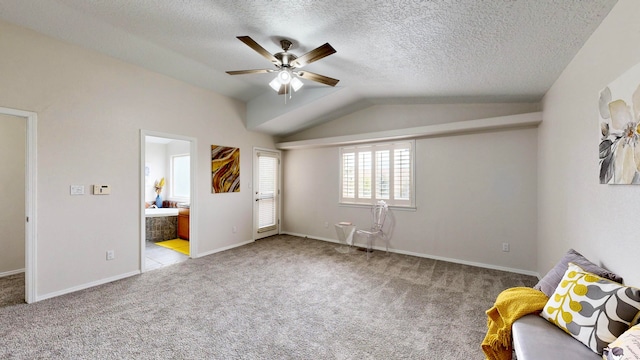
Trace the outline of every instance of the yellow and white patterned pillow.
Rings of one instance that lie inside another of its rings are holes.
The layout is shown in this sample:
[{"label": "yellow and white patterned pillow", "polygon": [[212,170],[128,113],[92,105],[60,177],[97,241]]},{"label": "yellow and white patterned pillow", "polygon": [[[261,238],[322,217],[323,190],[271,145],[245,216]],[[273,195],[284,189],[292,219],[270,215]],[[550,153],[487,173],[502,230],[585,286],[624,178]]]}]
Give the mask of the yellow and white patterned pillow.
[{"label": "yellow and white patterned pillow", "polygon": [[640,289],[625,286],[585,271],[574,263],[569,263],[568,268],[557,288],[548,301],[540,315],[556,325],[597,353],[602,354],[604,348],[627,330],[639,314],[640,310]]},{"label": "yellow and white patterned pillow", "polygon": [[636,325],[628,330],[605,348],[603,352],[603,360],[640,360],[640,325]]}]

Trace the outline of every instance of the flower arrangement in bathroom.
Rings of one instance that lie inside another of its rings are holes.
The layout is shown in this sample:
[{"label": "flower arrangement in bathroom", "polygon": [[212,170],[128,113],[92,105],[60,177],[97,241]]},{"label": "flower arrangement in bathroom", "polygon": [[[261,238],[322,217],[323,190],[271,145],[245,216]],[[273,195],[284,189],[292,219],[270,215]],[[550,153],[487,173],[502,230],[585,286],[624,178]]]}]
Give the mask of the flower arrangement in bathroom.
[{"label": "flower arrangement in bathroom", "polygon": [[162,199],[160,195],[164,186],[165,186],[165,178],[163,177],[158,181],[157,179],[154,184],[156,194],[157,194],[155,203],[158,208],[162,208]]}]

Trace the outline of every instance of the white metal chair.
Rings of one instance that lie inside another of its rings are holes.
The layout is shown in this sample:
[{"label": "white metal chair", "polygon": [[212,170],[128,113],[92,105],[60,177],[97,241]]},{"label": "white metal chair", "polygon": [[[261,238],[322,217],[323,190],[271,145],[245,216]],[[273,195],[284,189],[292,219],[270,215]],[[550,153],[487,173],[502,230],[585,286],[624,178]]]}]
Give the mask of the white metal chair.
[{"label": "white metal chair", "polygon": [[373,246],[374,240],[378,237],[382,238],[385,242],[387,255],[388,254],[389,240],[388,236],[384,233],[383,229],[387,215],[388,209],[387,203],[381,200],[376,203],[371,209],[372,221],[372,225],[370,230],[357,230],[356,233],[359,236],[363,236],[367,238],[367,256],[368,258],[373,250]]}]

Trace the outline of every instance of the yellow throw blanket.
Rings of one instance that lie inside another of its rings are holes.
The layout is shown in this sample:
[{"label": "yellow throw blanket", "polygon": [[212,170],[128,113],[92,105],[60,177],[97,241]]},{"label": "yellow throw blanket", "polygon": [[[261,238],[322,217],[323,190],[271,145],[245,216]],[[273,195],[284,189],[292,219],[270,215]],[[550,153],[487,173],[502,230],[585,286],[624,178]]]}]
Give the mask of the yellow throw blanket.
[{"label": "yellow throw blanket", "polygon": [[512,348],[511,329],[513,322],[525,315],[541,311],[548,300],[548,297],[540,291],[526,287],[516,287],[507,289],[499,294],[493,307],[486,311],[488,318],[488,330],[485,338],[482,344],[482,348],[487,360],[512,360]]}]

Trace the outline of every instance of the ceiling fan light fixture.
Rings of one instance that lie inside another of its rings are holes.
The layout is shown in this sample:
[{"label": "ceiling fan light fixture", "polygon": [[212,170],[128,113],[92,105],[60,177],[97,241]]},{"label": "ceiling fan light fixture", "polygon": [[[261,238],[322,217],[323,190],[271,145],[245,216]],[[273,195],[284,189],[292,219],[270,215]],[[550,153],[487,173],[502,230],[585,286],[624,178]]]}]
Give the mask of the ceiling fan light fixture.
[{"label": "ceiling fan light fixture", "polygon": [[277,76],[281,84],[289,84],[292,78],[292,75],[290,71],[286,69],[280,71]]},{"label": "ceiling fan light fixture", "polygon": [[270,87],[277,92],[280,90],[281,84],[279,80],[279,77],[276,77],[269,83]]},{"label": "ceiling fan light fixture", "polygon": [[293,77],[291,80],[291,85],[293,89],[293,90],[297,92],[304,84],[303,82],[296,77]]}]

